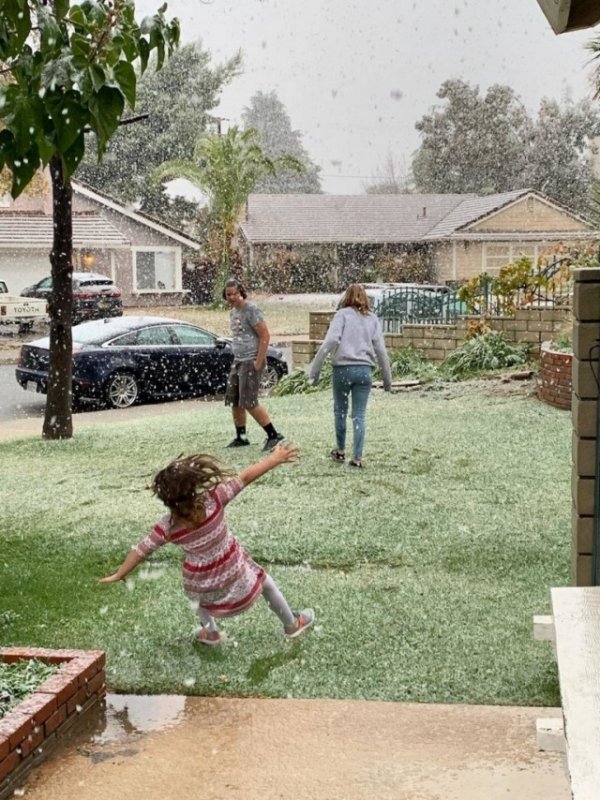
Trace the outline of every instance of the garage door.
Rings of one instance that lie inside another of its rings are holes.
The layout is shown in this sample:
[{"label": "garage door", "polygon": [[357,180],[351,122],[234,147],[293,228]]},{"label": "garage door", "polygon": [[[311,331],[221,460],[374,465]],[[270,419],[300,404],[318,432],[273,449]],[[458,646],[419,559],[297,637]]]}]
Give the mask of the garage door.
[{"label": "garage door", "polygon": [[33,251],[25,252],[0,250],[0,279],[6,281],[10,292],[18,294],[26,287],[30,286],[46,276],[50,274],[49,252]]}]

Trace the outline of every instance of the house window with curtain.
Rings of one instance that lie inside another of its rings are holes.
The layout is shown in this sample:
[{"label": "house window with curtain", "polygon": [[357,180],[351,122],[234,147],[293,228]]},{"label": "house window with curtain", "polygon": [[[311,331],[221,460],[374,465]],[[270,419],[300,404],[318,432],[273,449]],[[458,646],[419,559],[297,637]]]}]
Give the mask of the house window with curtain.
[{"label": "house window with curtain", "polygon": [[135,287],[137,291],[144,292],[177,291],[177,259],[175,250],[136,250],[135,255]]}]

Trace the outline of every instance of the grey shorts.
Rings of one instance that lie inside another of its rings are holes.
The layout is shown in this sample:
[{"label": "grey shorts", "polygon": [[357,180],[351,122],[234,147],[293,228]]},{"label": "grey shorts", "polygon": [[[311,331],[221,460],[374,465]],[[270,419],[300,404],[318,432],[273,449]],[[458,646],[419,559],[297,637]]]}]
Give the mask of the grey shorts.
[{"label": "grey shorts", "polygon": [[254,367],[254,361],[233,362],[228,378],[225,397],[225,404],[240,407],[247,409],[253,408],[259,404],[258,396],[263,370],[257,371]]}]

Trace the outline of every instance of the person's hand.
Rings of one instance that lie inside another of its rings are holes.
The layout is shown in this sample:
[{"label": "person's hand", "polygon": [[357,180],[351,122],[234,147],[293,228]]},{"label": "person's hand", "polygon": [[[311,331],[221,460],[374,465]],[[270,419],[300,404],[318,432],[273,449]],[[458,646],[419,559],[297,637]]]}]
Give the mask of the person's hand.
[{"label": "person's hand", "polygon": [[264,361],[260,362],[256,359],[254,362],[254,367],[255,371],[259,372],[263,369],[265,365]]},{"label": "person's hand", "polygon": [[119,573],[114,573],[114,574],[107,576],[104,577],[99,579],[99,583],[104,584],[112,583],[117,582],[121,580],[121,577],[117,574]]},{"label": "person's hand", "polygon": [[299,455],[299,448],[290,442],[285,442],[277,445],[271,452],[269,457],[277,464],[290,463],[296,461]]}]

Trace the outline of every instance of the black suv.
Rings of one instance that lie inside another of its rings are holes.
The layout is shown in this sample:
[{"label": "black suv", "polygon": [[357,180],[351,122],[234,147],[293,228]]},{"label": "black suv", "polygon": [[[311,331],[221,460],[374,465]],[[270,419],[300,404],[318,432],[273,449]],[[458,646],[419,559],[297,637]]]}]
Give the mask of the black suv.
[{"label": "black suv", "polygon": [[[73,324],[77,324],[85,320],[123,316],[121,292],[110,278],[97,273],[73,272]],[[21,292],[21,296],[43,298],[49,301],[52,288],[52,277],[47,277],[32,286],[26,288]]]}]

